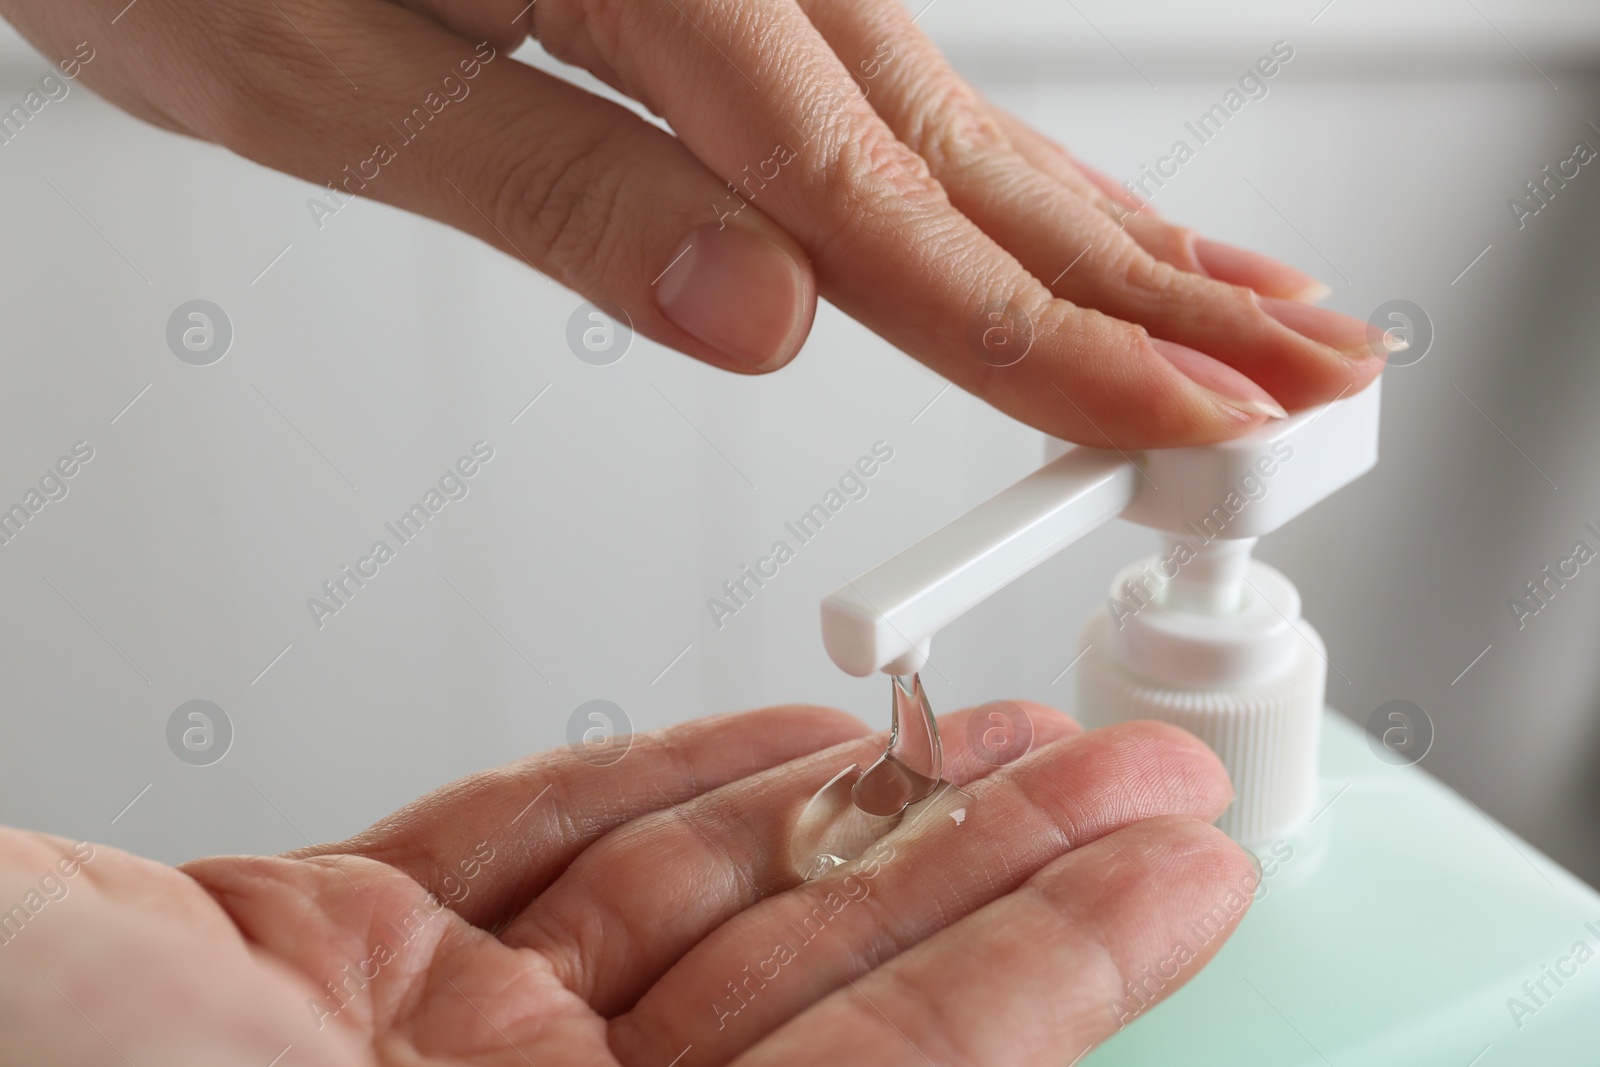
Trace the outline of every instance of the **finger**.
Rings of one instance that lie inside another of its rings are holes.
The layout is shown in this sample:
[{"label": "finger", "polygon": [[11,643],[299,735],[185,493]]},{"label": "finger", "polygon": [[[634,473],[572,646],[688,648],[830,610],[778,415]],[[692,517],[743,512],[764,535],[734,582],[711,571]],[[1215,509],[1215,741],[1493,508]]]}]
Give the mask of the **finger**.
[{"label": "finger", "polygon": [[[370,197],[436,218],[523,259],[650,337],[720,367],[752,374],[774,369],[792,358],[809,330],[817,292],[808,260],[796,243],[755,206],[729,211],[727,184],[705,168],[673,136],[615,105],[511,59],[489,41],[475,47],[420,14],[381,2],[292,0],[238,6],[219,19],[197,0],[146,0],[117,29],[140,36],[136,47],[109,49],[82,73],[91,85],[112,90],[125,83],[162,86],[161,111],[171,124],[327,188],[307,203],[317,228],[338,227],[337,214],[351,197]],[[171,26],[193,35],[183,64],[161,62],[174,49]]]},{"label": "finger", "polygon": [[[623,757],[598,767],[574,750],[557,749],[452,783],[404,808],[351,839],[298,851],[291,856],[356,855],[374,859],[403,871],[436,896],[451,903],[465,920],[493,930],[547,888],[587,847],[621,825],[789,761],[868,733],[866,725],[842,712],[819,707],[789,706],[708,718],[633,737]],[[472,877],[473,892],[464,896],[454,891],[466,877]]]},{"label": "finger", "polygon": [[1058,1065],[1075,1059],[1187,982],[1215,954],[1247,910],[1259,876],[1249,857],[1215,828],[1186,817],[1164,817],[1137,823],[1059,858],[1032,876],[1021,889],[997,900],[822,1001],[736,1061],[740,1067],[808,1062]]},{"label": "finger", "polygon": [[1313,276],[1265,255],[1197,235],[1192,229],[1167,222],[1152,205],[1107,174],[1079,158],[1010,113],[987,102],[979,103],[1004,134],[1010,146],[1024,161],[1058,181],[1111,219],[1157,260],[1228,283],[1244,285],[1265,296],[1313,303],[1329,294],[1329,287]]},{"label": "finger", "polygon": [[[890,834],[856,864],[757,904],[704,938],[613,1027],[613,1047],[638,1054],[691,1044],[711,1062],[731,1059],[825,996],[1010,891],[1059,856],[1143,819],[1172,812],[1209,820],[1220,815],[1232,798],[1227,777],[1215,755],[1191,735],[1167,725],[1144,721],[1093,731],[1055,743],[965,787],[966,796],[946,796],[938,811]],[[803,956],[804,965],[789,967],[774,957]]]},{"label": "finger", "polygon": [[[1074,440],[1142,446],[1196,443],[1231,437],[1268,417],[1261,395],[1221,370],[1198,383],[1187,371],[1214,362],[1197,352],[1173,360],[1138,326],[1059,300],[1008,251],[954,207],[925,162],[884,124],[848,73],[874,54],[838,56],[791,2],[751,5],[704,0],[628,6],[626,19],[600,0],[541,0],[535,11],[540,38],[554,54],[614,80],[664,115],[693,153],[794,236],[812,257],[824,296],[955,383],[1035,426]],[[1217,391],[1221,380],[1253,395],[1224,398]],[[1010,331],[1018,343],[993,349]]]},{"label": "finger", "polygon": [[[790,854],[795,822],[803,805],[829,780],[853,763],[865,769],[882,751],[887,736],[881,733],[820,752],[742,780],[634,822],[591,847],[501,935],[508,944],[544,954],[564,984],[605,1016],[626,1009],[688,950],[724,922],[767,897],[800,883]],[[1006,702],[957,712],[940,718],[947,779],[962,785],[983,776],[1003,760],[1018,758],[1030,748],[1081,732],[1081,727],[1054,709]],[[986,748],[985,735],[994,728],[993,714],[1013,730],[1000,748]]]},{"label": "finger", "polygon": [[488,41],[501,51],[512,52],[533,33],[533,15],[535,4],[527,0],[396,0],[402,7],[431,16],[457,35],[471,41]]},{"label": "finger", "polygon": [[[1202,271],[1193,233],[1148,214],[1101,211],[1085,199],[1085,178],[1066,174],[1072,167],[1062,155],[1053,174],[1035,165],[1012,138],[1019,124],[1006,124],[947,63],[899,4],[865,6],[844,0],[804,0],[814,22],[842,55],[857,54],[884,40],[895,41],[895,57],[871,83],[870,102],[899,136],[924,158],[956,206],[1060,296],[1144,327],[1151,335],[1213,357],[1242,374],[1289,408],[1301,408],[1361,389],[1383,366],[1373,352],[1378,333],[1366,324],[1331,311],[1295,305],[1292,315],[1281,313],[1282,300],[1261,299],[1251,289],[1211,279]],[[1192,376],[1220,393],[1243,384],[1184,353],[1178,369],[1205,368]],[[1215,264],[1227,264],[1238,278],[1259,278],[1260,267],[1214,245],[1203,245]],[[1248,392],[1237,400],[1261,400]]]},{"label": "finger", "polygon": [[1026,123],[991,105],[990,109],[1018,154],[1033,166],[1068,186],[1118,222],[1140,246],[1161,262],[1223,282],[1247,287],[1266,297],[1313,303],[1328,295],[1331,288],[1313,276],[1263,254],[1201,236],[1189,228],[1164,220],[1156,209],[1100,171],[1070,154]]}]

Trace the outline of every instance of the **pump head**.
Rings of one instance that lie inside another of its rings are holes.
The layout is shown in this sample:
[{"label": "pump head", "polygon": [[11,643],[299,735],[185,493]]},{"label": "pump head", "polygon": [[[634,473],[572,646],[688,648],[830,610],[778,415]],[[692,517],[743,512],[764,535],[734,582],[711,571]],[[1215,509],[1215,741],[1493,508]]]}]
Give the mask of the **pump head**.
[{"label": "pump head", "polygon": [[909,673],[925,665],[934,633],[1101,524],[1118,517],[1164,532],[1164,550],[1118,574],[1109,603],[1086,626],[1078,714],[1089,726],[1133,716],[1177,721],[1212,744],[1233,774],[1237,800],[1222,824],[1243,841],[1264,840],[1285,832],[1303,818],[1312,793],[1326,659],[1318,636],[1300,618],[1299,594],[1283,575],[1249,557],[1256,539],[1278,528],[1370,469],[1376,463],[1380,386],[1376,381],[1362,392],[1261,426],[1237,439],[1214,445],[1124,453],[1051,442],[1058,455],[1045,466],[831,594],[822,604],[823,643],[835,663],[850,674]]}]

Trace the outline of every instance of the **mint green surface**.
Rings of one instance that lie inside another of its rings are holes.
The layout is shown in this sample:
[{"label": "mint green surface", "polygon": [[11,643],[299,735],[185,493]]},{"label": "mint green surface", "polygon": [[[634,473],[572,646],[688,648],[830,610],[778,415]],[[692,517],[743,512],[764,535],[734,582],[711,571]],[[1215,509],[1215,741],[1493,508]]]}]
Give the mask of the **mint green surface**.
[{"label": "mint green surface", "polygon": [[[1081,1062],[1081,1067],[1123,1065],[1370,1067],[1496,1067],[1500,1065],[1600,1065],[1600,895],[1418,768],[1393,766],[1375,757],[1362,731],[1330,711],[1324,718],[1320,812],[1303,833],[1277,845],[1281,864],[1264,864],[1262,889],[1237,931],[1205,969],[1171,998],[1143,1013]],[[1528,1008],[1515,1018],[1508,999],[1516,998]]]}]

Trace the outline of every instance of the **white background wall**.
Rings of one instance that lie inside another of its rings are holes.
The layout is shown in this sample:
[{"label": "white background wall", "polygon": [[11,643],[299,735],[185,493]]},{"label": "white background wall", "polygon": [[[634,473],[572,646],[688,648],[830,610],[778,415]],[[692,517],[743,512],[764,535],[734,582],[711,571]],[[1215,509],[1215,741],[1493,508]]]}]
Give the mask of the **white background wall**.
[{"label": "white background wall", "polygon": [[[277,850],[348,833],[445,780],[563,741],[570,713],[592,697],[617,701],[640,730],[714,711],[790,701],[829,702],[886,723],[885,685],[844,677],[821,652],[815,605],[828,591],[1036,466],[1041,438],[958,391],[827,307],[797,363],[766,380],[733,379],[640,339],[622,362],[599,369],[574,358],[564,334],[579,297],[467,238],[371,202],[358,202],[317,230],[305,205],[314,187],[128,119],[77,87],[0,151],[0,502],[11,503],[80,438],[96,457],[1,555],[0,821],[108,842],[172,862],[211,851]],[[1586,570],[1520,633],[1506,601],[1600,518],[1599,322],[1600,167],[1590,167],[1520,232],[1505,201],[1580,139],[1600,143],[1600,14],[1592,4],[1310,2],[1226,4],[938,0],[922,21],[985,91],[1115,175],[1132,175],[1279,38],[1297,50],[1283,73],[1159,193],[1158,207],[1220,238],[1262,248],[1333,282],[1332,306],[1362,317],[1393,297],[1425,307],[1438,334],[1426,359],[1388,374],[1381,469],[1263,544],[1260,554],[1292,575],[1331,653],[1330,702],[1360,722],[1390,698],[1417,701],[1438,729],[1425,766],[1591,880],[1600,879],[1599,574]],[[1119,565],[1153,546],[1149,533],[1119,524],[1051,562],[941,635],[927,682],[939,706],[1025,696],[1070,706],[1072,635]],[[717,630],[704,602],[881,438],[896,457],[748,608]],[[304,603],[480,438],[496,457],[420,536],[319,632]],[[165,345],[167,315],[194,297],[221,304],[237,331],[231,353],[209,368],[181,364]],[[167,750],[167,717],[194,697],[220,704],[237,732],[226,759],[188,767]],[[19,98],[48,65],[17,41],[0,43],[0,104]]]}]

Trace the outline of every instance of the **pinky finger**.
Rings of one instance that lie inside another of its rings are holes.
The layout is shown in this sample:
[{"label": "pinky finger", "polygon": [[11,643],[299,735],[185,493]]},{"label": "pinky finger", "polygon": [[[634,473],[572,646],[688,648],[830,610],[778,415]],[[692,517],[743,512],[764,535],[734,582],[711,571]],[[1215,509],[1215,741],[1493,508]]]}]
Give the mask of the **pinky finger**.
[{"label": "pinky finger", "polygon": [[1216,829],[1193,818],[1170,816],[1143,821],[1072,851],[1039,871],[1015,892],[988,905],[804,1012],[736,1061],[738,1067],[816,1062],[1060,1065],[1094,1046],[1184,984],[1213,956],[1247,910],[1258,876],[1249,858]]}]

